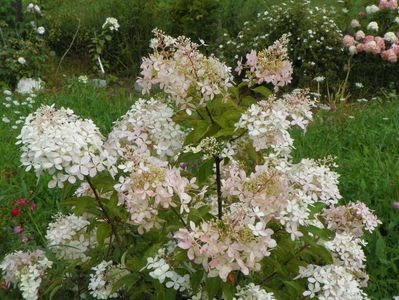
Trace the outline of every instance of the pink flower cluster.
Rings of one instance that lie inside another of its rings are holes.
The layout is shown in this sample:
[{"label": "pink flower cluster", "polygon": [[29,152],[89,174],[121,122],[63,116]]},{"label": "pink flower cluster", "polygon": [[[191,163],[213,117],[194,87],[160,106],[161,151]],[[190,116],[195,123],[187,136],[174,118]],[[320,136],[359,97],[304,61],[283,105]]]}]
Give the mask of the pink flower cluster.
[{"label": "pink flower cluster", "polygon": [[398,8],[398,5],[397,0],[380,0],[379,4],[379,8],[384,9],[389,9],[394,10]]},{"label": "pink flower cluster", "polygon": [[399,48],[398,39],[395,34],[388,33],[385,35],[385,39],[379,36],[367,35],[361,30],[356,32],[354,37],[350,35],[345,35],[343,41],[345,47],[349,49],[349,51],[352,55],[363,52],[378,55],[383,59],[392,63],[397,62],[399,53]]},{"label": "pink flower cluster", "polygon": [[260,261],[264,258],[270,255],[270,250],[276,246],[276,241],[271,238],[273,231],[269,229],[261,222],[254,224],[249,222],[246,218],[247,211],[240,209],[232,213],[226,214],[221,220],[213,221],[204,221],[198,227],[191,221],[189,229],[183,228],[174,234],[180,248],[188,250],[187,252],[188,258],[198,264],[202,264],[210,277],[214,277],[218,276],[225,282],[232,271],[240,270],[244,275],[248,275],[250,271],[259,271],[261,268]]},{"label": "pink flower cluster", "polygon": [[246,56],[246,61],[243,65],[241,60],[237,62],[238,65],[236,70],[239,75],[243,69],[246,69],[246,79],[252,84],[270,83],[274,85],[275,90],[290,83],[292,79],[293,68],[292,64],[288,58],[288,35],[285,34],[271,46],[264,50],[259,52],[253,50],[248,54]]},{"label": "pink flower cluster", "polygon": [[202,106],[205,102],[210,101],[218,95],[227,97],[229,89],[232,85],[233,78],[230,68],[213,56],[208,57],[200,53],[198,49],[199,45],[191,41],[190,39],[183,36],[176,38],[167,35],[155,28],[153,38],[150,46],[154,52],[144,59],[141,65],[141,75],[137,82],[143,89],[143,94],[150,92],[152,86],[157,85],[180,107],[184,109],[188,108],[195,109],[198,104]]},{"label": "pink flower cluster", "polygon": [[119,184],[115,185],[115,189],[118,193],[119,203],[125,205],[126,209],[131,215],[131,222],[138,227],[139,234],[141,234],[154,228],[160,228],[160,224],[164,221],[158,215],[159,210],[178,206],[174,199],[178,199],[181,213],[188,210],[188,204],[191,200],[191,196],[187,193],[190,188],[196,188],[195,181],[195,177],[190,180],[181,176],[179,169],[169,167],[167,163],[152,157],[138,161],[134,152],[129,156],[125,156],[126,161],[121,167],[127,175],[119,177]]},{"label": "pink flower cluster", "polygon": [[349,204],[342,206],[333,206],[325,210],[323,214],[324,218],[326,219],[328,228],[334,230],[338,232],[345,232],[349,233],[355,237],[361,237],[365,229],[371,233],[381,222],[365,204],[359,201],[355,203],[351,202]]},{"label": "pink flower cluster", "polygon": [[[351,20],[351,27],[358,30],[353,34],[348,34],[344,36],[343,41],[344,46],[348,49],[351,55],[363,52],[378,55],[384,60],[393,63],[398,62],[399,50],[399,32],[395,33],[389,29],[395,29],[399,20],[397,16],[392,24],[385,24],[386,22],[381,23],[381,29],[377,22],[369,18],[380,10],[386,9],[395,11],[398,7],[397,0],[380,0],[378,7],[375,5],[366,6],[367,18],[368,23],[365,30],[360,29],[362,26],[360,21],[356,19]],[[360,12],[359,17],[362,18],[366,17],[366,14]],[[374,34],[368,33],[364,33],[366,29]],[[376,34],[383,31],[383,35]]]}]

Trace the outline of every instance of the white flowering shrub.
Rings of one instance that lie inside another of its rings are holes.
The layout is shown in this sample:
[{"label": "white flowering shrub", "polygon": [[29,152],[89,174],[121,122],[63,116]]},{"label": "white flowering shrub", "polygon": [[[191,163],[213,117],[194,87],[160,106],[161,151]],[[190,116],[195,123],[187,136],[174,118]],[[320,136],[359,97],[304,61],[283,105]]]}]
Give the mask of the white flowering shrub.
[{"label": "white flowering shrub", "polygon": [[10,8],[3,19],[3,15],[0,22],[2,46],[0,49],[0,82],[4,82],[11,87],[16,87],[18,81],[22,78],[39,78],[43,73],[48,54],[48,50],[45,41],[46,33],[44,13],[39,5],[29,2],[23,5],[24,18],[16,26],[14,18],[15,14],[10,3],[2,3],[2,9]]},{"label": "white flowering shrub", "polygon": [[[368,299],[364,291],[369,277],[365,269],[364,233],[373,231],[381,222],[361,201],[341,205],[342,197],[338,189],[339,179],[333,159],[329,157],[320,160],[304,159],[295,164],[291,158],[294,142],[290,134],[291,127],[304,130],[313,119],[312,109],[315,104],[306,91],[297,89],[288,94],[280,91],[291,81],[293,70],[288,55],[288,41],[286,35],[265,50],[249,52],[239,66],[244,75],[241,83],[234,83],[231,70],[218,59],[201,54],[199,45],[184,37],[173,38],[156,29],[151,45],[154,52],[143,60],[141,77],[137,80],[147,95],[155,83],[163,92],[155,98],[139,99],[117,123],[106,139],[92,122],[80,118],[68,109],[43,106],[28,117],[18,138],[22,148],[21,161],[25,167],[34,169],[38,175],[51,174],[50,187],[64,187],[65,193],[80,184],[71,198],[65,197],[59,201],[71,214],[58,214],[49,225],[45,237],[50,261],[28,259],[14,264],[14,254],[7,255],[0,267],[7,284],[12,283],[21,290],[25,299],[48,298],[56,295],[90,299],[221,299],[232,300],[267,299]],[[25,289],[26,281],[20,270],[31,265],[37,277],[28,294]],[[264,85],[272,85],[274,92]],[[53,264],[51,272],[44,272]]]},{"label": "white flowering shrub", "polygon": [[336,83],[342,76],[342,68],[346,60],[342,43],[342,33],[335,21],[336,14],[341,13],[336,11],[335,6],[325,6],[307,1],[287,0],[274,5],[268,5],[267,10],[259,12],[255,18],[244,22],[241,30],[235,37],[226,32],[221,38],[222,41],[216,50],[217,55],[227,61],[229,65],[234,66],[239,59],[252,50],[261,51],[284,34],[288,33],[289,44],[287,50],[294,66],[295,84],[308,87],[315,76],[325,76],[331,85]]}]

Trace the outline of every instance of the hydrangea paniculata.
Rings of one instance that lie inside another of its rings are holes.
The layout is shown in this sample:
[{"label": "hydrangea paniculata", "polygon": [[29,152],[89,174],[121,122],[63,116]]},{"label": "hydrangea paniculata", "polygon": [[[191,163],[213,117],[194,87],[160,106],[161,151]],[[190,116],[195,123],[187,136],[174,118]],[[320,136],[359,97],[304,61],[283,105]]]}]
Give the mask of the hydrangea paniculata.
[{"label": "hydrangea paniculata", "polygon": [[77,179],[82,181],[85,176],[93,177],[105,169],[109,165],[106,158],[107,154],[103,148],[103,138],[97,126],[90,119],[82,119],[75,115],[72,110],[63,108],[57,109],[53,106],[42,106],[38,110],[27,117],[19,135],[17,143],[21,145],[22,150],[21,161],[26,170],[34,169],[38,177],[44,172],[53,176],[48,184],[49,188],[58,187],[63,187],[65,182],[75,183]]},{"label": "hydrangea paniculata", "polygon": [[229,68],[215,57],[211,56],[207,57],[198,51],[199,45],[193,42],[188,38],[182,36],[177,38],[166,35],[161,31],[155,28],[153,38],[150,43],[153,53],[143,59],[141,66],[141,76],[137,82],[143,89],[143,94],[148,93],[153,85],[158,85],[181,109],[191,109],[195,110],[198,105],[202,105],[218,96],[227,97],[229,93],[229,89],[232,85],[233,77]]},{"label": "hydrangea paniculata", "polygon": [[94,273],[90,274],[90,279],[88,287],[91,295],[96,299],[105,299],[118,298],[118,291],[113,292],[113,287],[116,282],[124,276],[130,273],[121,265],[116,265],[111,261],[103,261],[91,269]]},{"label": "hydrangea paniculata", "polygon": [[54,252],[57,258],[61,259],[86,261],[90,258],[87,255],[87,251],[97,245],[95,230],[88,232],[88,227],[91,223],[84,218],[74,215],[75,214],[65,215],[58,213],[53,222],[49,223],[46,236],[49,248]]},{"label": "hydrangea paniculata", "polygon": [[276,91],[281,87],[285,86],[291,82],[293,70],[292,64],[288,58],[288,35],[284,35],[272,45],[262,51],[258,52],[253,50],[248,54],[246,56],[246,60],[244,64],[239,60],[236,70],[240,75],[243,69],[246,69],[246,78],[252,86],[253,84],[272,83]]},{"label": "hydrangea paniculata", "polygon": [[117,158],[123,155],[126,146],[130,146],[135,148],[137,153],[146,153],[156,156],[160,158],[173,157],[180,151],[185,137],[185,133],[179,125],[175,123],[172,119],[174,112],[170,107],[158,100],[151,98],[150,100],[138,99],[131,108],[120,120],[116,122],[112,131],[109,135],[106,143],[106,147],[110,154]]},{"label": "hydrangea paniculata", "polygon": [[43,251],[39,250],[25,252],[17,251],[5,256],[4,260],[1,262],[0,267],[4,276],[5,281],[7,285],[12,284],[18,287],[22,293],[23,298],[27,300],[35,300],[39,297],[38,293],[42,280],[42,278],[45,274],[47,269],[51,268],[52,262],[48,260]]}]

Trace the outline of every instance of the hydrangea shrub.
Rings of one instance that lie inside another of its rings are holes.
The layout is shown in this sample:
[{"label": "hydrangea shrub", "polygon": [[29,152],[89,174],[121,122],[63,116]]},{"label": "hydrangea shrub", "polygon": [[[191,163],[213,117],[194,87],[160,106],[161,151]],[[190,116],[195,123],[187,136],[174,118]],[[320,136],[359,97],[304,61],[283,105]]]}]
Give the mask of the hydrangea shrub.
[{"label": "hydrangea shrub", "polygon": [[391,63],[397,62],[399,53],[399,41],[398,37],[399,23],[398,4],[396,0],[380,0],[378,5],[373,4],[366,6],[364,11],[359,12],[358,18],[351,21],[351,32],[343,37],[343,42],[345,47],[347,48],[351,55],[355,55],[359,53],[366,53],[379,56],[384,60]]},{"label": "hydrangea shrub", "polygon": [[[28,252],[18,252],[7,255],[0,266],[7,287],[19,289],[25,299],[47,299],[58,295],[91,299],[263,299],[368,299],[364,291],[368,278],[365,268],[363,233],[373,231],[380,222],[370,209],[359,201],[340,205],[339,179],[333,159],[329,157],[321,160],[303,159],[296,164],[292,160],[293,141],[289,130],[294,127],[304,130],[312,120],[315,103],[305,90],[282,91],[292,79],[293,68],[287,54],[288,41],[286,35],[262,51],[250,51],[238,64],[238,71],[242,72],[243,82],[234,83],[232,70],[216,57],[202,55],[199,45],[184,37],[173,38],[156,29],[151,43],[152,53],[144,59],[138,83],[143,87],[143,95],[149,95],[154,84],[162,91],[152,98],[138,100],[126,114],[117,121],[108,137],[103,137],[93,122],[78,117],[70,109],[43,106],[27,118],[19,137],[22,148],[22,161],[24,166],[35,170],[37,175],[50,174],[49,188],[76,189],[74,196],[60,201],[69,214],[58,214],[48,226],[46,237],[47,248]],[[37,278],[29,285],[33,272]]]}]

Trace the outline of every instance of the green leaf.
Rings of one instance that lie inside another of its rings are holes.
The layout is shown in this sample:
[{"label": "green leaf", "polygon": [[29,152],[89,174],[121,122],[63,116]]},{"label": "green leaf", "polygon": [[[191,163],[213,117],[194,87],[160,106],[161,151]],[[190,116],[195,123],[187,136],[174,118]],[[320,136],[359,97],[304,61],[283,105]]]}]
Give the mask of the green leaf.
[{"label": "green leaf", "polygon": [[309,225],[300,229],[311,233],[319,237],[324,240],[331,240],[334,236],[334,232],[333,232],[330,230],[317,227],[313,225]]},{"label": "green leaf", "polygon": [[226,300],[231,300],[233,299],[236,292],[235,287],[236,286],[234,286],[228,282],[224,282],[226,283],[223,283],[223,299]]},{"label": "green leaf", "polygon": [[333,261],[331,253],[324,247],[320,245],[316,244],[313,244],[303,251],[302,252],[303,255],[309,255],[319,262],[321,261],[325,264],[331,264]]},{"label": "green leaf", "polygon": [[112,291],[113,293],[117,291],[123,287],[133,287],[135,283],[139,280],[140,277],[135,273],[130,273],[122,277],[112,285]]},{"label": "green leaf", "polygon": [[230,128],[235,129],[234,125],[238,122],[243,112],[243,110],[235,103],[231,100],[224,101],[218,98],[208,104],[209,109],[211,113],[213,120],[222,128]]},{"label": "green leaf", "polygon": [[375,246],[375,252],[378,259],[381,263],[385,264],[389,264],[389,261],[387,260],[386,251],[386,244],[384,240],[379,233]]},{"label": "green leaf", "polygon": [[290,299],[298,299],[302,295],[305,290],[305,289],[302,285],[295,281],[284,281],[283,283],[287,288],[290,295],[291,296]]},{"label": "green leaf", "polygon": [[208,159],[199,166],[198,171],[198,176],[197,176],[200,183],[202,183],[206,181],[213,173],[213,167],[214,163],[213,159]]},{"label": "green leaf", "polygon": [[97,215],[101,215],[101,212],[98,210],[97,205],[96,199],[91,197],[85,196],[83,197],[74,197],[66,199],[60,201],[60,204],[66,206],[71,206],[74,212],[78,215],[80,215],[85,212],[91,213]]},{"label": "green leaf", "polygon": [[321,202],[317,202],[315,203],[311,206],[310,207],[310,215],[313,216],[316,214],[321,212],[326,206],[326,204]]},{"label": "green leaf", "polygon": [[196,292],[198,289],[201,283],[204,276],[204,272],[198,270],[191,275],[190,276],[190,280],[191,286],[194,292]]},{"label": "green leaf", "polygon": [[251,106],[252,104],[256,104],[256,99],[251,96],[247,95],[248,96],[244,96],[241,100],[241,102],[240,102],[242,106],[247,107]]},{"label": "green leaf", "polygon": [[212,299],[217,295],[220,287],[221,287],[222,281],[217,277],[211,278],[207,277],[205,281],[205,285],[207,293],[209,298]]},{"label": "green leaf", "polygon": [[197,144],[205,135],[210,128],[212,124],[204,120],[197,120],[193,130],[188,134],[185,140],[185,145],[193,144]]},{"label": "green leaf", "polygon": [[271,94],[272,96],[272,91],[269,89],[263,86],[258,86],[258,87],[251,89],[255,92],[262,95],[263,96],[267,99]]},{"label": "green leaf", "polygon": [[96,234],[97,240],[100,246],[103,246],[104,244],[105,239],[110,236],[112,231],[110,225],[106,223],[101,223],[97,225],[97,230]]}]

